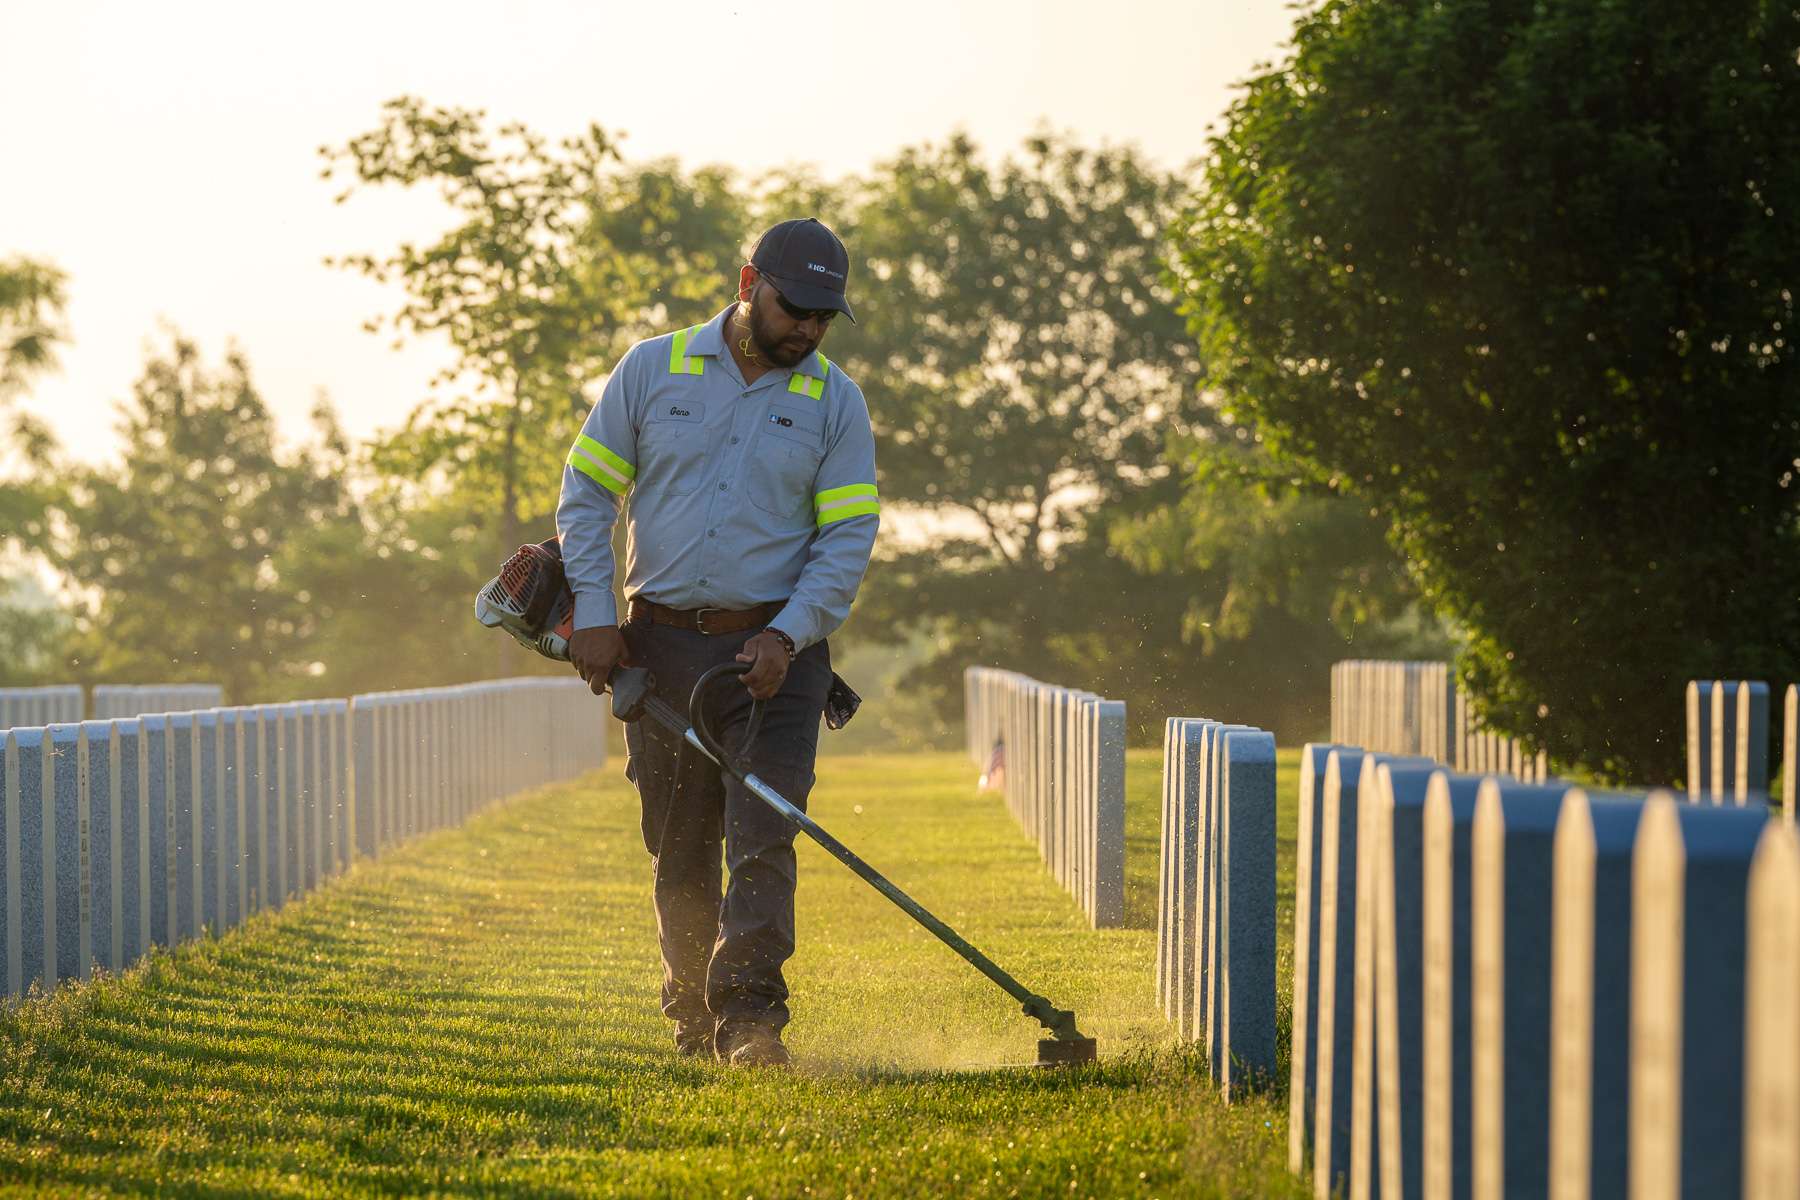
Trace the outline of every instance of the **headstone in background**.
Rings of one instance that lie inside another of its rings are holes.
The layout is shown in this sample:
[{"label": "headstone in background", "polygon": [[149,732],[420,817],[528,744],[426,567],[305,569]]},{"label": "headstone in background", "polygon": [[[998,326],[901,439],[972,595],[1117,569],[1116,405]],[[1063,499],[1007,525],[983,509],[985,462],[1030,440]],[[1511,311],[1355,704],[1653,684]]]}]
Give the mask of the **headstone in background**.
[{"label": "headstone in background", "polygon": [[217,754],[220,801],[220,848],[218,866],[219,909],[218,918],[221,929],[234,928],[244,920],[247,889],[245,877],[246,842],[245,837],[243,708],[213,709],[218,725]]},{"label": "headstone in background", "polygon": [[1746,1035],[1753,1052],[1746,1055],[1744,1097],[1744,1200],[1790,1200],[1800,1193],[1800,1023],[1795,1022],[1794,1001],[1800,990],[1800,838],[1790,822],[1770,822],[1761,835],[1747,887]]},{"label": "headstone in background", "polygon": [[1654,793],[1641,818],[1634,854],[1632,944],[1630,1144],[1633,1200],[1656,1200],[1660,1197],[1740,1195],[1743,1136],[1744,976],[1749,865],[1767,820],[1766,808],[1677,805],[1670,793]]},{"label": "headstone in background", "polygon": [[150,923],[147,751],[139,718],[110,720],[118,740],[119,837],[118,842],[118,942],[121,968],[137,960],[151,944]]},{"label": "headstone in background", "polygon": [[239,721],[243,731],[244,859],[245,917],[261,910],[268,904],[269,892],[268,799],[270,748],[271,731],[262,706],[246,706],[241,712]]},{"label": "headstone in background", "polygon": [[1348,1177],[1351,1137],[1351,1079],[1353,1032],[1353,969],[1355,954],[1355,869],[1359,812],[1357,790],[1363,752],[1357,749],[1337,748],[1327,757],[1319,879],[1318,1002],[1314,1137],[1314,1194],[1324,1197],[1343,1186]]},{"label": "headstone in background", "polygon": [[284,704],[284,722],[288,735],[286,764],[287,798],[287,883],[285,896],[294,897],[305,893],[312,885],[311,869],[312,823],[314,808],[312,765],[315,739],[311,720],[310,705],[302,702]]},{"label": "headstone in background", "polygon": [[263,776],[263,878],[265,889],[262,908],[280,907],[284,904],[288,886],[287,840],[288,836],[287,724],[282,705],[258,705],[262,720]]},{"label": "headstone in background", "polygon": [[1471,840],[1472,1094],[1472,1185],[1475,1197],[1532,1197],[1546,1194],[1551,1027],[1550,1011],[1552,927],[1551,910],[1555,831],[1565,789],[1489,778],[1480,786]]},{"label": "headstone in background", "polygon": [[223,785],[219,720],[215,710],[194,712],[197,836],[198,901],[198,927],[219,934],[226,928],[222,903],[221,877],[227,858],[224,845]]},{"label": "headstone in background", "polygon": [[1423,998],[1424,810],[1431,779],[1442,770],[1438,767],[1389,763],[1379,767],[1378,813],[1370,825],[1377,845],[1375,1000],[1376,1130],[1381,1197],[1417,1197],[1422,1194],[1423,1030]]},{"label": "headstone in background", "polygon": [[1795,759],[1800,750],[1800,686],[1790,684],[1785,693],[1783,751],[1783,803],[1784,818],[1790,823],[1794,823],[1797,790],[1796,784],[1800,769]]},{"label": "headstone in background", "polygon": [[1733,725],[1735,778],[1731,782],[1735,799],[1740,805],[1755,800],[1766,804],[1769,798],[1769,689],[1766,683],[1758,681],[1740,681],[1736,686],[1736,711]]},{"label": "headstone in background", "polygon": [[50,809],[47,818],[50,836],[45,848],[46,890],[47,989],[64,980],[89,978],[88,952],[85,946],[89,912],[86,874],[88,846],[87,779],[84,772],[83,735],[80,723],[61,723],[50,726]]},{"label": "headstone in background", "polygon": [[1228,733],[1224,738],[1221,796],[1222,819],[1221,858],[1222,895],[1219,1006],[1221,1081],[1227,1101],[1247,1083],[1271,1078],[1276,1068],[1276,977],[1277,931],[1275,891],[1276,868],[1276,749],[1273,735],[1262,731]]},{"label": "headstone in background", "polygon": [[1349,1195],[1363,1197],[1372,1193],[1379,1118],[1375,1101],[1376,1073],[1376,993],[1378,914],[1383,838],[1388,827],[1387,798],[1381,794],[1384,765],[1405,764],[1429,768],[1429,760],[1410,756],[1366,753],[1362,758],[1358,781],[1357,848],[1353,864],[1354,926],[1351,994],[1350,1089],[1349,1107],[1351,1132],[1348,1159]]},{"label": "headstone in background", "polygon": [[1199,836],[1195,939],[1192,951],[1195,960],[1193,1038],[1203,1046],[1211,1079],[1218,1082],[1223,1076],[1223,1041],[1214,1035],[1221,1027],[1219,990],[1222,898],[1221,893],[1222,795],[1224,738],[1228,733],[1248,730],[1246,726],[1209,721],[1200,732],[1201,781],[1198,818]]},{"label": "headstone in background", "polygon": [[379,698],[368,695],[358,695],[350,701],[351,738],[354,760],[351,771],[352,805],[354,813],[355,853],[372,857],[380,847],[381,776],[377,769],[380,761],[378,742],[381,732],[377,709]]},{"label": "headstone in background", "polygon": [[1690,801],[1699,801],[1707,795],[1712,785],[1712,742],[1713,684],[1706,681],[1688,681],[1685,692],[1687,727],[1687,796]]},{"label": "headstone in background", "polygon": [[324,767],[327,810],[325,822],[326,834],[326,858],[322,868],[324,874],[333,876],[347,868],[354,855],[354,845],[349,780],[350,760],[348,703],[342,699],[322,702]]},{"label": "headstone in background", "polygon": [[1158,993],[1165,1013],[1186,1038],[1195,1018],[1194,977],[1197,909],[1201,762],[1200,735],[1207,723],[1204,719],[1170,718],[1165,724],[1161,858],[1161,888],[1163,900],[1159,908]]},{"label": "headstone in background", "polygon": [[308,783],[305,767],[309,751],[308,739],[299,704],[290,702],[278,706],[283,739],[283,809],[284,849],[282,901],[284,905],[305,889],[304,861],[307,832],[304,813]]},{"label": "headstone in background", "polygon": [[1121,927],[1125,917],[1125,786],[1126,707],[1123,701],[1100,700],[1098,704],[1098,788],[1092,844],[1096,856],[1092,921],[1096,928]]},{"label": "headstone in background", "polygon": [[1471,1196],[1472,971],[1471,966],[1471,840],[1481,777],[1440,773],[1433,776],[1426,791],[1423,936],[1423,1044],[1421,1064],[1425,1096],[1421,1124],[1424,1195],[1466,1200]]},{"label": "headstone in background", "polygon": [[119,889],[121,880],[120,847],[121,796],[119,790],[119,736],[112,722],[92,721],[81,724],[83,765],[87,777],[89,946],[83,958],[113,972],[123,966]]},{"label": "headstone in background", "polygon": [[1621,1099],[1629,1094],[1630,948],[1632,854],[1644,801],[1639,797],[1613,797],[1572,788],[1564,799],[1555,839],[1551,956],[1551,1078],[1549,1108],[1549,1182],[1551,1198],[1584,1197],[1593,1200],[1624,1200],[1628,1193],[1628,1112]]},{"label": "headstone in background", "polygon": [[47,989],[55,983],[54,962],[48,948],[55,898],[50,880],[54,865],[54,762],[49,727],[15,728],[9,734],[11,748],[15,748],[17,834],[18,896],[20,968],[15,977],[15,992],[22,995],[36,985]]},{"label": "headstone in background", "polygon": [[144,714],[139,719],[145,747],[145,766],[146,826],[148,833],[150,942],[154,945],[167,946],[173,945],[175,904],[173,770],[167,714]]},{"label": "headstone in background", "polygon": [[201,926],[199,859],[200,815],[198,801],[197,731],[193,712],[168,713],[170,760],[172,764],[171,810],[174,817],[172,842],[174,897],[172,944],[196,936]]},{"label": "headstone in background", "polygon": [[1311,1133],[1317,1087],[1318,961],[1320,881],[1324,821],[1323,806],[1327,759],[1336,746],[1311,742],[1302,748],[1299,765],[1298,821],[1296,855],[1296,891],[1288,1134],[1290,1171],[1297,1174],[1303,1170]]}]

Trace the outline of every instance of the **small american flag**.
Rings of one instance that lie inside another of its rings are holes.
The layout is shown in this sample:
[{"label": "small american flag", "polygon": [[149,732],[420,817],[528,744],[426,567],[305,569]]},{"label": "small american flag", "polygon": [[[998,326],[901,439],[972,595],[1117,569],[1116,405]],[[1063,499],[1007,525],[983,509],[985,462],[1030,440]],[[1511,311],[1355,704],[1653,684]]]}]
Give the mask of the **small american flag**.
[{"label": "small american flag", "polygon": [[1005,778],[1005,747],[1003,741],[996,741],[990,755],[987,765],[978,782],[978,789],[983,790],[1000,790],[1004,788]]}]

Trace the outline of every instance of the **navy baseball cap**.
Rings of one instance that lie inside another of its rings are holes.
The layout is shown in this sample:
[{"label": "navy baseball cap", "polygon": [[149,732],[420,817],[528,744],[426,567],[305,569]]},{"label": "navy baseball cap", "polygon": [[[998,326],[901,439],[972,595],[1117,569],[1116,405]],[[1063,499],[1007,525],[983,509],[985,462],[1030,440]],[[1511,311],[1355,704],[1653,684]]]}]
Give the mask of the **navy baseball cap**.
[{"label": "navy baseball cap", "polygon": [[855,318],[845,294],[849,265],[848,253],[840,239],[816,218],[786,220],[770,228],[758,239],[749,263],[768,279],[793,306],[806,309],[829,309],[842,312],[854,323]]}]

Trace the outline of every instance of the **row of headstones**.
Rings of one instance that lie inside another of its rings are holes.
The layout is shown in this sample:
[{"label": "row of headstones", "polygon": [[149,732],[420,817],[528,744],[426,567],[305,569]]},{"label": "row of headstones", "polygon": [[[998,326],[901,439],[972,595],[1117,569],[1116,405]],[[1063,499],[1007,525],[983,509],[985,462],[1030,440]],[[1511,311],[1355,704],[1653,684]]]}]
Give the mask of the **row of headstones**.
[{"label": "row of headstones", "polygon": [[1451,773],[1424,760],[1309,744],[1301,762],[1290,1106],[1290,1166],[1302,1172],[1310,1155],[1314,1195],[1393,1198],[1771,1196],[1800,1195],[1800,1044],[1791,1005],[1800,981],[1800,842],[1760,804],[1725,808],[1679,802],[1672,792],[1625,796]]},{"label": "row of headstones", "polygon": [[1273,1075],[1276,1068],[1276,765],[1274,736],[1260,729],[1202,719],[1169,718],[1164,726],[1156,985],[1159,1004],[1182,1038],[1201,1044],[1210,1076],[1229,1101],[1237,1089]]},{"label": "row of headstones", "polygon": [[108,719],[134,716],[146,713],[162,713],[220,707],[224,700],[221,686],[214,684],[154,684],[150,685],[97,685],[93,690],[92,714],[86,713],[82,688],[78,685],[59,685],[0,689],[0,729],[78,722],[90,714],[92,719]]},{"label": "row of headstones", "polygon": [[[1769,754],[1770,689],[1766,683],[1755,681],[1690,681],[1686,686],[1687,788],[1690,799],[1707,799],[1719,803],[1769,799],[1770,762]],[[1794,820],[1796,788],[1796,743],[1800,728],[1800,687],[1791,684],[1786,690],[1783,735],[1783,807],[1788,820]]]},{"label": "row of headstones", "polygon": [[1446,663],[1424,661],[1346,660],[1334,664],[1331,671],[1331,738],[1334,743],[1362,747],[1372,752],[1423,756],[1465,772],[1508,775],[1531,783],[1549,779],[1546,754],[1528,752],[1522,742],[1485,729]]},{"label": "row of headstones", "polygon": [[1004,796],[1010,812],[1035,843],[1051,872],[1075,898],[1094,927],[1116,927],[1124,921],[1124,830],[1125,704],[1090,693],[1044,683],[1015,672],[973,666],[964,670],[968,749],[975,762],[985,768],[997,745],[1004,747]]},{"label": "row of headstones", "polygon": [[604,756],[603,706],[579,681],[531,679],[330,700],[204,710],[9,729],[0,736],[0,996],[14,997],[130,965],[151,948],[227,930],[264,908],[278,907],[400,838],[458,820],[489,800],[598,765]]},{"label": "row of headstones", "polygon": [[16,726],[39,726],[63,722],[78,722],[84,718],[84,695],[80,685],[53,685],[49,686],[0,688],[0,730]]},{"label": "row of headstones", "polygon": [[95,685],[92,689],[90,719],[126,718],[143,714],[201,710],[224,706],[223,688],[217,684],[175,684],[119,685]]}]

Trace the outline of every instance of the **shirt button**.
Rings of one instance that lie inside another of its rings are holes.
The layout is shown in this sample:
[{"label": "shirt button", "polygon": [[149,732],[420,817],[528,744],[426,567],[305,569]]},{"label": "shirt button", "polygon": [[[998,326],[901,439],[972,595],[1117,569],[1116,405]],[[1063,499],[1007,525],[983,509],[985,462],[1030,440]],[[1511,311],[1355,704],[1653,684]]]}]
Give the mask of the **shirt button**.
[{"label": "shirt button", "polygon": [[717,529],[708,530],[707,536],[710,538],[712,537],[716,537]]},{"label": "shirt button", "polygon": [[701,587],[707,586],[709,581],[705,578],[701,578],[698,582]]},{"label": "shirt button", "polygon": [[727,482],[721,482],[719,485],[719,490],[724,491],[728,490],[728,486],[729,486]]},{"label": "shirt button", "polygon": [[730,437],[730,444],[734,445],[739,443],[740,438],[736,436]]}]

